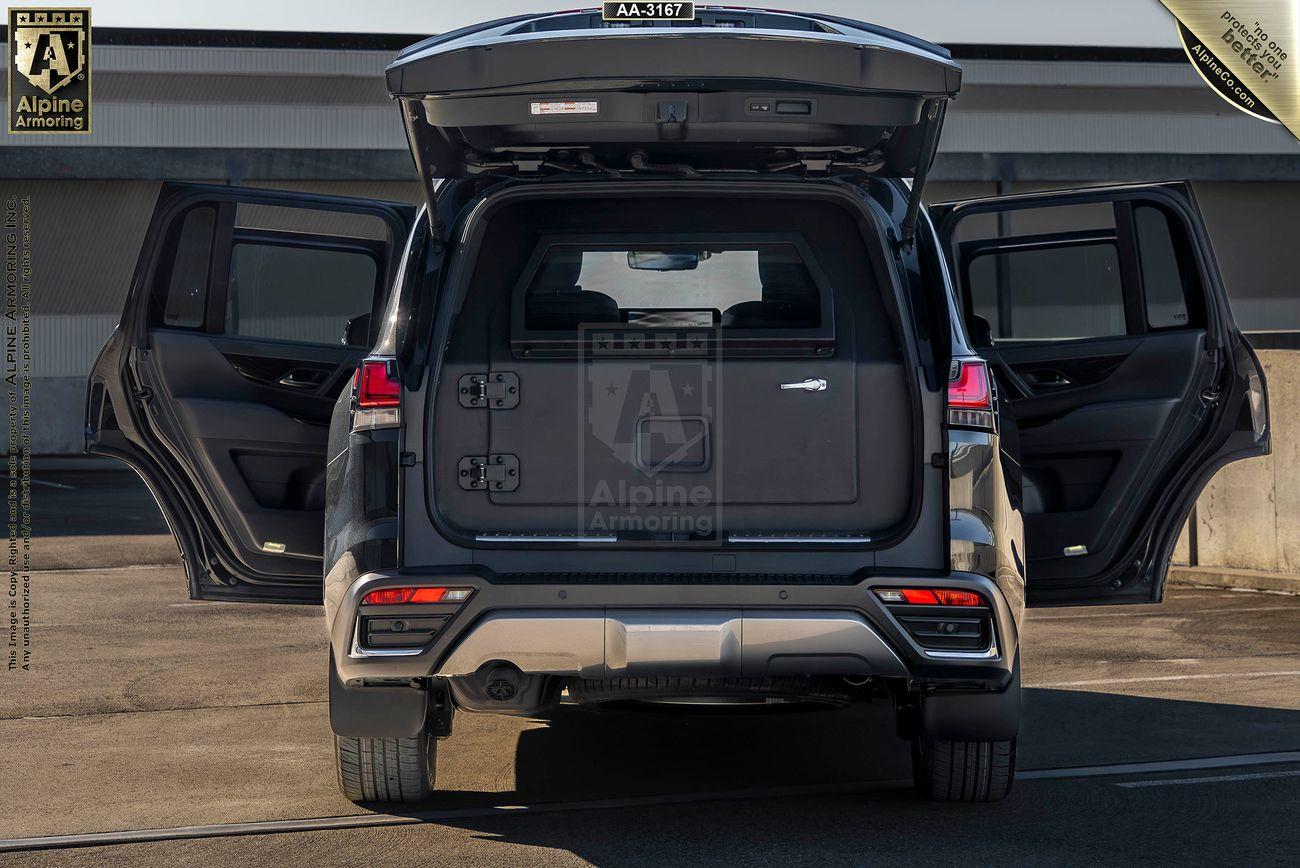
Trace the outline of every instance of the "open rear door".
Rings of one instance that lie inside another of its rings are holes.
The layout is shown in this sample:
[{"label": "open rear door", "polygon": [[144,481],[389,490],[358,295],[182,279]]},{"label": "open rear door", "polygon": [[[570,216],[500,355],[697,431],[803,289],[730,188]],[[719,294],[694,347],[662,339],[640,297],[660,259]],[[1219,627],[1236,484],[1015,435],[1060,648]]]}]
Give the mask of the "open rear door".
[{"label": "open rear door", "polygon": [[1171,551],[1194,500],[1215,471],[1233,460],[1267,454],[1270,446],[1265,384],[1260,363],[1235,325],[1206,231],[1189,184],[1174,182],[995,197],[934,206],[932,213],[961,294],[967,329],[976,348],[990,361],[1006,412],[1007,437],[1018,436],[1023,468],[1023,512],[1026,531],[1028,596],[1030,605],[1160,601]]},{"label": "open rear door", "polygon": [[336,400],[372,343],[381,307],[414,213],[412,206],[367,200],[227,187],[165,184],[156,207],[119,326],[102,351],[90,377],[87,411],[87,452],[126,461],[146,480],[178,540],[194,598],[294,602],[320,600],[327,434]]}]

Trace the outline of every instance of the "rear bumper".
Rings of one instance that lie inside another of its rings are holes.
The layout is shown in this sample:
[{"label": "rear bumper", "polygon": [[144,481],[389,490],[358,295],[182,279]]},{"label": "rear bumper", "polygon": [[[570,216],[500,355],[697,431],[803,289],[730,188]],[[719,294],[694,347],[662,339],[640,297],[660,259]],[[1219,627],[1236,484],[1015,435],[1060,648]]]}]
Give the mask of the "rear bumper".
[{"label": "rear bumper", "polygon": [[[471,674],[491,662],[510,662],[523,672],[587,678],[690,675],[757,677],[792,675],[866,675],[910,679],[940,687],[946,683],[970,689],[1001,690],[1009,684],[1018,649],[1015,619],[1006,599],[993,581],[979,574],[955,572],[939,578],[874,576],[850,585],[770,584],[526,584],[494,582],[481,571],[373,572],[359,577],[344,594],[331,622],[332,655],[340,681],[351,688],[381,681]],[[873,588],[916,583],[977,591],[991,602],[994,636],[990,650],[978,652],[941,652],[920,648],[872,593]],[[361,600],[370,590],[414,584],[435,584],[474,588],[474,595],[450,617],[431,642],[420,648],[365,648],[357,625]]]}]

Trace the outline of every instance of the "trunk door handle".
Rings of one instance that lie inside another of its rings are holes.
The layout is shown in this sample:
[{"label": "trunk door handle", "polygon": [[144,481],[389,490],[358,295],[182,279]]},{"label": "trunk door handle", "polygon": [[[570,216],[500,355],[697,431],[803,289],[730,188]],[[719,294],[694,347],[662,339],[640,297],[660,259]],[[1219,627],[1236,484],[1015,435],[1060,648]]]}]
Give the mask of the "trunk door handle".
[{"label": "trunk door handle", "polygon": [[828,388],[828,384],[827,380],[820,378],[815,378],[809,377],[800,382],[781,384],[779,388],[783,390],[823,391]]}]

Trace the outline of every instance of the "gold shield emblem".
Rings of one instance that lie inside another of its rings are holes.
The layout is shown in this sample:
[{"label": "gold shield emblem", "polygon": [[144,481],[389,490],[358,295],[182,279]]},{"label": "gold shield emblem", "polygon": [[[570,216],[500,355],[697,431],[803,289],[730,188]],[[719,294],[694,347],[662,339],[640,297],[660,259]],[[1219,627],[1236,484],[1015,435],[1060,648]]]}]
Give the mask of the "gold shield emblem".
[{"label": "gold shield emblem", "polygon": [[81,11],[50,11],[21,17],[12,37],[15,69],[34,86],[50,95],[84,75],[86,60],[85,22]]}]

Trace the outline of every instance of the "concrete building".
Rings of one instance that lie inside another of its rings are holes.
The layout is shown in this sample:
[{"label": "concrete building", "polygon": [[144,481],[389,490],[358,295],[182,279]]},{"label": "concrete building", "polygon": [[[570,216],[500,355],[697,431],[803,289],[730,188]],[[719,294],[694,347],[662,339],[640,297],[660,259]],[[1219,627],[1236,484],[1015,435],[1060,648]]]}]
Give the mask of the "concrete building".
[{"label": "concrete building", "polygon": [[[340,1],[158,5],[116,0],[94,5],[93,133],[0,136],[0,192],[32,196],[34,235],[35,452],[46,454],[80,452],[85,374],[116,321],[160,182],[175,178],[413,200],[419,195],[395,107],[386,96],[381,72],[397,49],[419,38],[479,20],[551,7],[551,2],[488,2],[466,6],[375,0],[362,9]],[[1190,178],[1195,182],[1240,324],[1260,347],[1290,348],[1300,332],[1300,247],[1292,239],[1300,219],[1300,146],[1285,130],[1239,113],[1204,85],[1178,45],[1173,19],[1156,0],[1108,0],[1086,4],[1055,0],[1005,0],[993,5],[958,0],[916,0],[908,4],[815,0],[776,4],[873,20],[947,44],[966,69],[963,90],[949,116],[929,195],[933,201],[1001,192],[1136,179]],[[1278,389],[1291,379],[1288,353],[1270,357],[1275,421],[1294,406]],[[1285,554],[1238,565],[1291,570],[1300,549]],[[1274,512],[1273,552],[1280,520]],[[1193,548],[1211,535],[1192,536]]]}]

